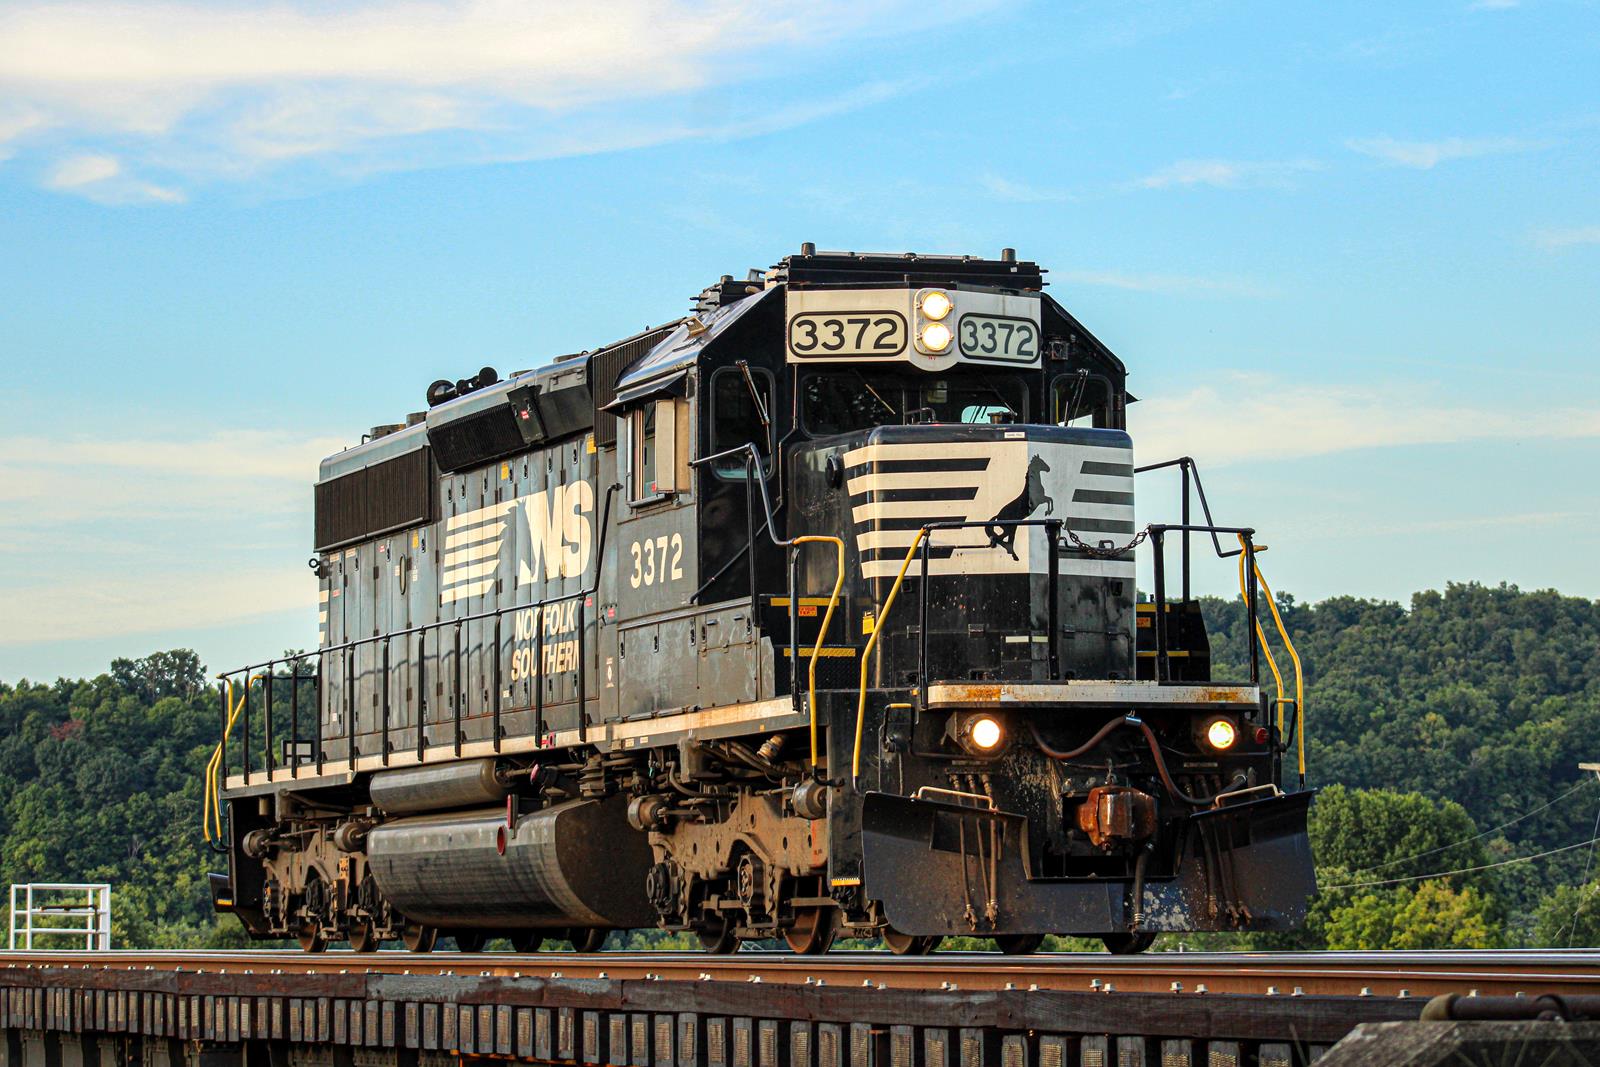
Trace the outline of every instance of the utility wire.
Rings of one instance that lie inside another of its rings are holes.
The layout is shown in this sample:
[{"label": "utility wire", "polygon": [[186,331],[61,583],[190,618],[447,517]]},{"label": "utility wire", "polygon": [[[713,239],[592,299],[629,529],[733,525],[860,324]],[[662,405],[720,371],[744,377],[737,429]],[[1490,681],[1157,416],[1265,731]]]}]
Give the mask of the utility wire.
[{"label": "utility wire", "polygon": [[[1578,884],[1579,890],[1579,901],[1574,910],[1566,944],[1570,948],[1575,932],[1579,915],[1586,901],[1582,891],[1588,882],[1594,859],[1594,851],[1592,847],[1586,861],[1583,877]],[[1600,839],[1600,810],[1597,810],[1597,815],[1593,834]]]},{"label": "utility wire", "polygon": [[1526,819],[1559,803],[1580,790],[1600,780],[1600,776],[1586,776],[1576,786],[1545,804],[1489,829],[1446,845],[1440,846],[1409,856],[1384,862],[1379,864],[1352,870],[1352,874],[1375,872],[1458,847],[1473,842]]},{"label": "utility wire", "polygon": [[1342,884],[1333,886],[1318,887],[1323,891],[1386,886],[1476,872],[1531,861],[1593,845],[1600,841],[1600,835],[1587,840],[1527,856],[1514,858],[1481,865],[1453,870],[1382,880]]}]

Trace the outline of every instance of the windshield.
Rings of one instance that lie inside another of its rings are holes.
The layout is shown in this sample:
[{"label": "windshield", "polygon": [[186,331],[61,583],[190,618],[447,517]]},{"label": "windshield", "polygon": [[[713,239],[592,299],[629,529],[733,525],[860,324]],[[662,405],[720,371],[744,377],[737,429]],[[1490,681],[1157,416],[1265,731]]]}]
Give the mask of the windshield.
[{"label": "windshield", "polygon": [[968,374],[957,377],[939,378],[850,371],[815,373],[804,379],[801,390],[802,425],[812,436],[828,436],[886,425],[917,423],[1018,423],[1026,421],[1027,390],[1023,381],[1004,372]]}]

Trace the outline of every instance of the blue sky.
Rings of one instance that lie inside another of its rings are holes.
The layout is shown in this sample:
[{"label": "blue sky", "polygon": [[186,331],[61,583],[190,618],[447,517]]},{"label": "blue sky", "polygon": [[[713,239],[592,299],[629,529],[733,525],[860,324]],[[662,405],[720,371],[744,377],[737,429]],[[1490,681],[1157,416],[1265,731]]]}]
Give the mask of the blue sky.
[{"label": "blue sky", "polygon": [[[309,489],[317,457],[421,406],[426,383],[488,365],[517,370],[681,314],[690,295],[720,274],[767,266],[808,239],[825,248],[994,253],[1007,244],[1050,268],[1053,292],[1126,360],[1140,461],[1186,452],[1200,460],[1219,519],[1261,528],[1269,579],[1304,600],[1346,592],[1405,600],[1412,591],[1475,578],[1600,597],[1600,297],[1600,12],[1594,3],[1488,0],[1409,4],[824,2],[786,5],[630,0],[604,5],[438,2],[318,4],[80,2],[0,5],[0,679],[95,673],[112,657],[187,644],[216,668],[315,641]],[[1143,487],[1142,517],[1164,518],[1162,485]],[[1213,565],[1203,584],[1225,591],[1231,572]]]}]

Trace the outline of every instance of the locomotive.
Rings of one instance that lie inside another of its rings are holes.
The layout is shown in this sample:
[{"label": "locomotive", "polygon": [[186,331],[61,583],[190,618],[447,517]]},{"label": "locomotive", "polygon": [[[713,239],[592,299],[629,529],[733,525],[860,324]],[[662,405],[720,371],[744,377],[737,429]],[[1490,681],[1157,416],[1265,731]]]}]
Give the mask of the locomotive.
[{"label": "locomotive", "polygon": [[[1289,929],[1301,921],[1314,886],[1304,784],[1283,788],[1300,702],[1260,683],[1261,626],[1251,633],[1249,678],[1214,680],[1205,625],[1189,585],[1191,541],[1237,559],[1252,620],[1260,587],[1252,530],[1188,521],[1192,463],[1182,459],[1184,522],[1136,528],[1125,365],[1045,290],[1044,270],[1007,249],[997,258],[819,252],[809,243],[771,268],[707,286],[685,318],[503,378],[491,369],[427,389],[427,408],[324,460],[313,492],[319,647],[221,675],[222,739],[207,770],[206,827],[229,870],[212,876],[213,903],[257,936],[370,951],[391,938],[425,952],[443,935],[470,952],[499,937],[528,952],[550,938],[593,952],[613,929],[691,931],[709,952],[733,951],[744,940],[781,940],[797,953],[825,952],[837,937],[879,938],[896,953],[924,953],[949,934],[993,938],[1005,953],[1033,952],[1048,933],[1100,937],[1113,952],[1142,951],[1162,931]],[[1137,551],[1154,553],[1156,588],[1142,599],[1134,575]],[[1181,589],[1168,590],[1167,548],[1182,547]]]}]

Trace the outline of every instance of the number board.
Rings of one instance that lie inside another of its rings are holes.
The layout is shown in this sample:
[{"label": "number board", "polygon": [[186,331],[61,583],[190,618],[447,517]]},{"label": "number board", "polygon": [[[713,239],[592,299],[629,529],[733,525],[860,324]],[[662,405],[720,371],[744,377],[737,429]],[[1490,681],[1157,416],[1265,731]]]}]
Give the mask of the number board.
[{"label": "number board", "polygon": [[961,354],[968,359],[1023,363],[1033,363],[1040,352],[1038,327],[1030,320],[1010,317],[973,314],[965,314],[960,317],[957,332]]},{"label": "number board", "polygon": [[884,310],[864,310],[852,312],[805,312],[790,318],[788,338],[790,351],[797,357],[845,358],[890,358],[902,355],[906,349],[908,332],[905,316],[897,312]]}]

